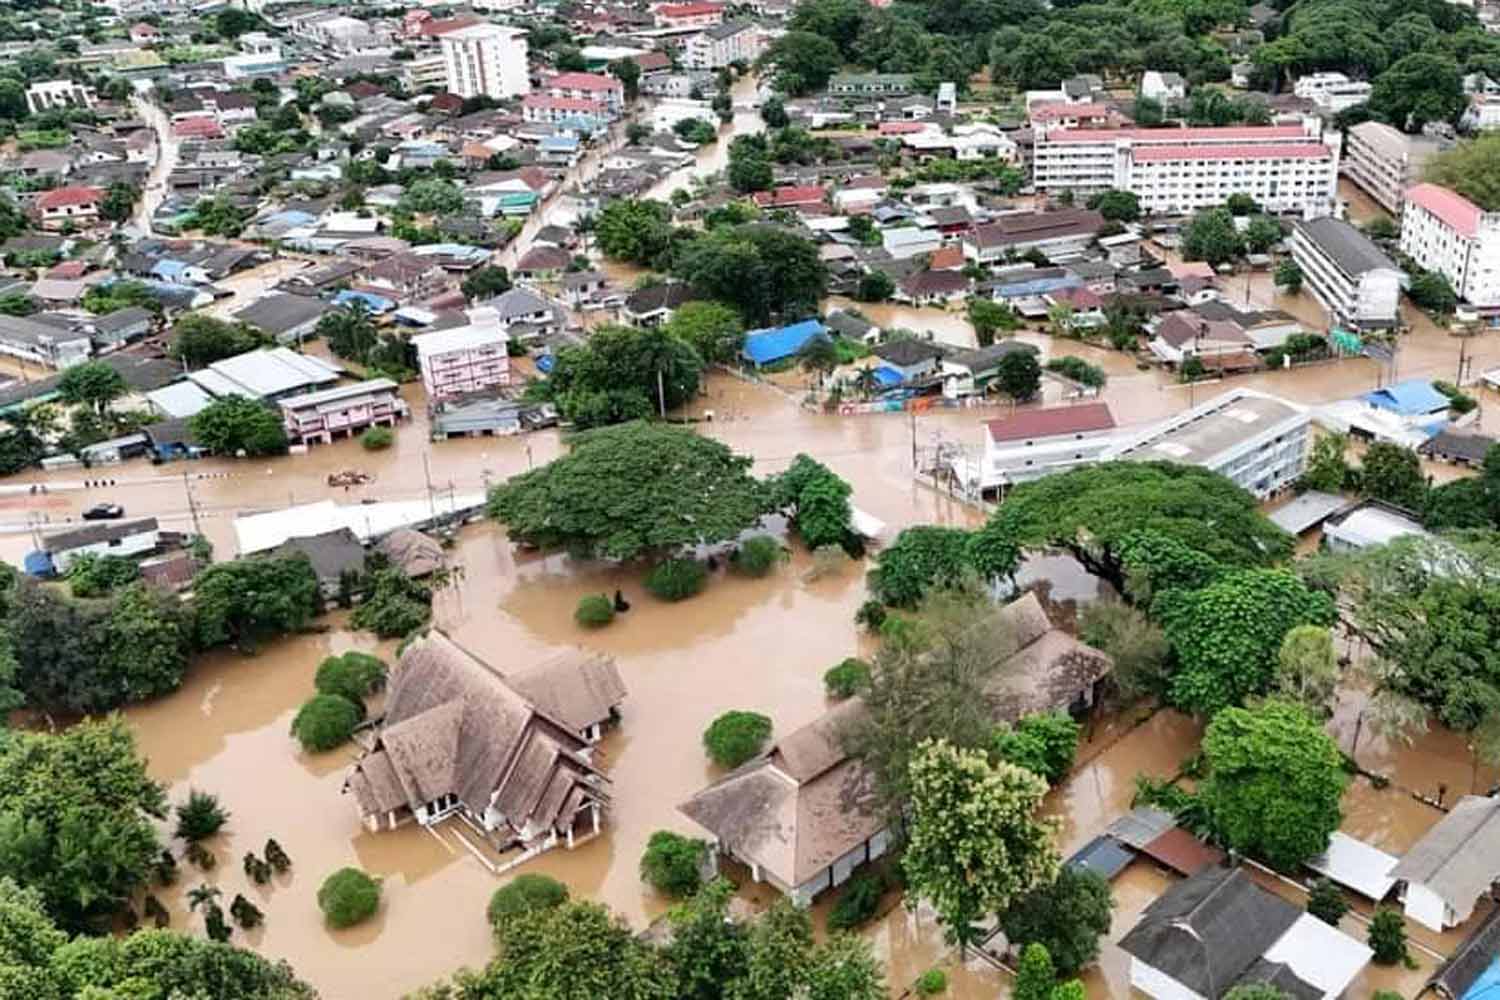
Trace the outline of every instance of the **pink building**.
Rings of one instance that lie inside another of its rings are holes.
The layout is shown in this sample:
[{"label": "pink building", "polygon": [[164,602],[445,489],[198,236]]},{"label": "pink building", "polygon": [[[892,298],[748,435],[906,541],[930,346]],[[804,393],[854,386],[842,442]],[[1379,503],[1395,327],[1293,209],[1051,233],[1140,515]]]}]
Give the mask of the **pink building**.
[{"label": "pink building", "polygon": [[487,307],[469,310],[469,325],[414,336],[412,341],[417,351],[423,382],[430,405],[493,387],[509,385],[510,380],[507,331],[501,326],[497,310]]},{"label": "pink building", "polygon": [[656,24],[659,28],[678,29],[703,28],[714,26],[722,22],[724,13],[724,5],[716,2],[685,2],[662,4],[655,9]]},{"label": "pink building", "polygon": [[404,406],[399,399],[397,383],[385,377],[354,383],[278,400],[287,434],[292,443],[331,443],[337,435],[351,436],[370,426],[394,426],[404,411]]},{"label": "pink building", "polygon": [[552,77],[543,84],[543,91],[552,98],[579,99],[600,102],[617,112],[624,104],[624,89],[621,81],[606,75],[583,72],[566,72]]}]

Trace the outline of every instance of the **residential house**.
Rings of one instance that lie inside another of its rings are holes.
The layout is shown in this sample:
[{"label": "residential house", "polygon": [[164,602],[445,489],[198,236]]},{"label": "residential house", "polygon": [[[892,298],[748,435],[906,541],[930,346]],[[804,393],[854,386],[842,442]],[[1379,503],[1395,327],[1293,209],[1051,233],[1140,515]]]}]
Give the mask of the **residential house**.
[{"label": "residential house", "polygon": [[273,292],[245,306],[234,314],[234,318],[272,337],[280,344],[299,343],[313,335],[322,316],[334,309],[331,304],[311,297],[283,292]]},{"label": "residential house", "polygon": [[537,245],[525,253],[515,264],[514,273],[520,279],[538,282],[554,281],[567,269],[572,262],[573,257],[568,251],[560,247],[548,245]]},{"label": "residential house", "polygon": [[1149,70],[1143,74],[1139,89],[1140,97],[1164,104],[1185,99],[1187,94],[1186,82],[1178,73]]},{"label": "residential house", "polygon": [[1334,322],[1357,330],[1389,328],[1398,324],[1400,299],[1404,274],[1373,242],[1347,222],[1330,216],[1292,223],[1292,257],[1301,270],[1305,286],[1329,312]]},{"label": "residential house", "polygon": [[92,335],[95,347],[101,353],[117,349],[144,337],[151,332],[154,322],[154,315],[144,307],[130,306],[95,318],[92,322]]},{"label": "residential house", "polygon": [[[529,682],[563,699],[568,718],[561,718],[522,694],[508,677],[471,654],[441,632],[433,629],[407,646],[392,677],[383,715],[375,722],[372,745],[353,766],[344,786],[355,798],[363,822],[372,830],[392,829],[412,819],[426,827],[459,814],[498,851],[520,850],[507,868],[563,842],[571,848],[582,838],[596,835],[609,800],[608,779],[590,760],[590,745],[571,723],[594,712],[594,705],[605,689],[560,677],[555,685],[533,676]],[[623,698],[624,688],[615,674],[608,689]],[[555,670],[578,670],[578,663],[558,660]],[[614,673],[611,661],[603,672]]]},{"label": "residential house", "polygon": [[397,383],[387,378],[376,378],[359,382],[282,398],[278,402],[288,437],[293,443],[331,443],[337,435],[352,436],[370,426],[394,427],[404,410]]},{"label": "residential house", "polygon": [[1433,994],[1445,1000],[1483,1000],[1493,992],[1497,974],[1500,974],[1500,954],[1500,907],[1490,910],[1457,948],[1452,952],[1428,981],[1420,995]]},{"label": "residential house", "polygon": [[430,402],[439,402],[510,383],[508,334],[495,307],[490,305],[471,309],[465,325],[415,336],[411,338],[417,354],[424,387]]},{"label": "residential house", "polygon": [[616,115],[622,110],[624,102],[624,90],[622,82],[616,78],[600,74],[580,72],[569,72],[556,75],[545,80],[541,87],[547,95],[558,98],[586,99],[604,104],[612,115]]},{"label": "residential house", "polygon": [[943,234],[937,228],[925,228],[914,226],[902,226],[880,230],[880,236],[883,249],[893,258],[900,260],[909,260],[919,256],[936,252],[943,244]]},{"label": "residential house", "polygon": [[1260,886],[1243,869],[1212,866],[1176,884],[1146,907],[1136,925],[1118,943],[1130,957],[1130,982],[1133,989],[1159,1000],[1219,1000],[1237,986],[1264,983],[1286,996],[1316,1000],[1337,1000],[1373,955],[1369,947]]},{"label": "residential house", "polygon": [[1445,428],[1420,445],[1418,451],[1424,456],[1474,468],[1479,468],[1492,447],[1498,442],[1496,438],[1477,433],[1461,433]]},{"label": "residential house", "polygon": [[1323,539],[1326,547],[1330,552],[1349,552],[1385,545],[1399,538],[1410,536],[1428,536],[1417,513],[1377,500],[1367,500],[1341,510],[1324,521]]},{"label": "residential house", "polygon": [[454,437],[489,436],[507,436],[520,433],[525,427],[523,420],[528,411],[527,407],[501,386],[464,395],[455,395],[429,404],[429,427],[432,440],[441,441]]},{"label": "residential house", "polygon": [[1303,408],[1273,396],[1247,389],[1236,389],[1139,431],[1122,434],[1102,456],[1105,460],[1170,461],[1201,466],[1225,476],[1261,501],[1292,486],[1305,470],[1310,436],[1311,415]]},{"label": "residential house", "polygon": [[539,295],[525,287],[514,287],[484,304],[494,310],[501,325],[514,340],[532,340],[561,330],[564,321],[561,313]]},{"label": "residential house", "polygon": [[1409,428],[1440,429],[1447,423],[1451,400],[1436,389],[1430,381],[1423,379],[1407,379],[1364,394],[1359,398],[1368,407],[1380,411]]},{"label": "residential house", "polygon": [[659,325],[671,319],[678,307],[697,298],[688,285],[677,282],[667,282],[636,289],[626,299],[623,312],[626,319],[634,325],[651,327]]},{"label": "residential house", "polygon": [[1037,347],[1014,339],[1006,339],[987,347],[953,352],[942,358],[941,368],[944,379],[944,395],[951,397],[974,395],[983,395],[998,373],[1000,361],[1008,354],[1018,351],[1037,353]]},{"label": "residential house", "polygon": [[965,257],[980,264],[995,265],[1034,250],[1051,260],[1066,260],[1081,255],[1106,223],[1098,212],[1086,209],[1064,209],[1050,212],[1025,212],[1002,214],[991,223],[979,225],[963,235],[962,242]]},{"label": "residential house", "polygon": [[65,575],[75,560],[85,555],[103,556],[108,555],[127,558],[154,551],[159,543],[159,526],[156,517],[124,521],[89,522],[70,529],[45,535],[42,540],[42,549],[49,557],[53,568],[59,575]]},{"label": "residential house", "polygon": [[758,368],[794,357],[813,339],[828,337],[821,321],[815,318],[777,328],[768,328],[752,331],[747,334],[741,354],[743,359]]},{"label": "residential house", "polygon": [[[881,361],[883,366],[891,369],[900,375],[903,382],[910,382],[926,378],[939,372],[943,350],[930,342],[909,338],[902,338],[874,345],[871,350],[873,355]],[[827,320],[829,326],[834,327],[837,317],[831,314]]]},{"label": "residential house", "polygon": [[1491,895],[1500,877],[1500,798],[1465,795],[1405,853],[1388,874],[1397,880],[1406,917],[1438,933],[1469,920],[1479,899]]},{"label": "residential house", "polygon": [[441,543],[427,534],[410,528],[399,528],[382,537],[375,545],[375,550],[393,566],[399,569],[409,578],[418,579],[429,576],[445,566],[447,562]]},{"label": "residential house", "polygon": [[1010,416],[984,422],[984,448],[978,469],[966,466],[960,472],[972,488],[986,491],[1014,485],[1078,466],[1099,461],[1117,436],[1117,423],[1107,403],[1096,402],[1018,410]]},{"label": "residential house", "polygon": [[33,204],[42,228],[46,230],[56,230],[87,227],[98,221],[100,205],[106,193],[102,188],[83,185],[69,185],[45,191],[38,195]]},{"label": "residential house", "polygon": [[53,313],[39,313],[28,317],[0,315],[0,353],[60,369],[87,360],[93,351],[92,343],[85,329],[77,326],[65,316]]},{"label": "residential house", "polygon": [[916,272],[900,280],[894,297],[898,301],[907,302],[917,306],[940,306],[959,302],[968,296],[970,289],[969,279],[957,270],[933,270],[929,269]]},{"label": "residential house", "polygon": [[405,301],[425,301],[456,291],[460,285],[454,276],[427,256],[408,252],[396,252],[361,268],[360,277],[364,284],[378,290],[388,290],[395,298]]},{"label": "residential house", "polygon": [[325,600],[331,600],[339,596],[351,576],[362,573],[365,567],[366,552],[360,540],[350,528],[342,527],[320,534],[290,538],[271,551],[273,557],[303,556],[308,560],[318,581],[320,590]]}]

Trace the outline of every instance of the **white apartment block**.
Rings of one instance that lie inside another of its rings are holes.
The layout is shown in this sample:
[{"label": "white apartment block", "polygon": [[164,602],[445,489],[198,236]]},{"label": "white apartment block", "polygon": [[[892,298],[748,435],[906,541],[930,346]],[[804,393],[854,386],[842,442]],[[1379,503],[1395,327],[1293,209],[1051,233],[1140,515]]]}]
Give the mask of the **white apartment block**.
[{"label": "white apartment block", "polygon": [[1401,223],[1400,249],[1422,268],[1444,275],[1461,298],[1472,306],[1491,315],[1500,315],[1500,213],[1487,212],[1455,191],[1434,184],[1424,183],[1407,189]]},{"label": "white apartment block", "polygon": [[582,117],[593,118],[603,122],[609,117],[609,109],[601,102],[586,99],[553,97],[543,94],[530,94],[525,97],[522,104],[523,120],[533,123],[556,124]]},{"label": "white apartment block", "polygon": [[531,91],[528,70],[528,46],[524,30],[483,23],[443,33],[439,38],[446,70],[446,85],[449,92],[464,98],[483,96],[500,99],[524,95]]},{"label": "white apartment block", "polygon": [[765,47],[764,36],[754,24],[740,20],[719,24],[689,38],[684,47],[683,64],[687,69],[714,70],[726,67],[737,61],[752,63],[763,53]]},{"label": "white apartment block", "polygon": [[[1009,417],[984,422],[984,445],[977,486],[983,490],[992,490],[1033,480],[1080,465],[1097,462],[1115,441],[1118,427],[1107,403],[1096,402],[1018,411]],[[975,470],[966,468],[970,482]]]},{"label": "white apartment block", "polygon": [[441,49],[435,51],[418,53],[415,58],[402,64],[402,82],[408,91],[419,92],[431,87],[447,87],[448,63]]},{"label": "white apartment block", "polygon": [[1248,194],[1268,211],[1314,217],[1331,213],[1336,202],[1339,134],[1324,135],[1320,121],[1307,117],[1301,125],[1146,129],[1060,129],[1038,137],[1034,150],[1034,183],[1038,189],[1052,193],[1071,191],[1077,197],[1114,188],[1135,193],[1147,215],[1180,215],[1223,204],[1234,193]]},{"label": "white apartment block", "polygon": [[429,403],[437,403],[494,387],[509,385],[510,379],[507,332],[501,325],[498,312],[492,307],[480,307],[468,311],[469,325],[413,336],[412,342],[416,349],[423,382]]},{"label": "white apartment block", "polygon": [[92,108],[95,104],[95,96],[89,88],[68,79],[60,79],[32,84],[25,90],[25,98],[29,111],[35,114],[55,109],[80,108]]},{"label": "white apartment block", "polygon": [[1394,216],[1399,217],[1405,190],[1417,182],[1427,159],[1441,148],[1436,140],[1407,135],[1384,123],[1371,121],[1358,124],[1348,130],[1343,161],[1343,172],[1379,205]]},{"label": "white apartment block", "polygon": [[1248,389],[1236,389],[1138,432],[1121,437],[1103,456],[1106,461],[1166,461],[1196,465],[1221,474],[1261,500],[1290,487],[1305,469],[1310,433],[1311,416],[1307,410],[1273,396]]},{"label": "white apartment block", "polygon": [[565,72],[543,81],[542,89],[550,96],[555,98],[578,99],[597,101],[607,105],[612,113],[618,113],[624,106],[624,90],[622,81],[610,76],[585,72]]},{"label": "white apartment block", "polygon": [[1294,223],[1291,244],[1293,257],[1303,274],[1305,288],[1324,305],[1335,324],[1358,329],[1389,328],[1397,324],[1403,273],[1371,240],[1347,222],[1330,216]]}]

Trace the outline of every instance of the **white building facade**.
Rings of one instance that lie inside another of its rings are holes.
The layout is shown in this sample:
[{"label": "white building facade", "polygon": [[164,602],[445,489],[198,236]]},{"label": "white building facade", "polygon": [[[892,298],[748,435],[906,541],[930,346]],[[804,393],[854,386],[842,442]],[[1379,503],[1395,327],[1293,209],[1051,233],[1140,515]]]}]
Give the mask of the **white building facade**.
[{"label": "white building facade", "polygon": [[1403,274],[1396,265],[1367,238],[1347,222],[1330,217],[1294,223],[1291,244],[1293,258],[1302,271],[1305,287],[1325,306],[1335,323],[1360,329],[1392,327],[1397,324]]},{"label": "white building facade", "polygon": [[464,98],[483,96],[500,99],[524,95],[531,91],[528,70],[528,46],[524,30],[483,23],[458,29],[439,36],[445,66],[448,91]]},{"label": "white building facade", "polygon": [[1434,184],[1424,183],[1407,189],[1401,223],[1401,251],[1424,269],[1442,274],[1462,300],[1491,317],[1500,317],[1500,213],[1487,212],[1455,191]]},{"label": "white building facade", "polygon": [[1383,208],[1394,216],[1400,216],[1405,190],[1417,182],[1426,161],[1438,148],[1438,143],[1433,140],[1406,135],[1384,123],[1371,121],[1353,126],[1348,130],[1343,160],[1343,172]]},{"label": "white building facade", "polygon": [[1248,194],[1269,212],[1298,214],[1309,218],[1332,213],[1335,204],[1340,138],[1336,132],[1325,136],[1318,119],[1308,118],[1301,125],[1158,129],[1060,129],[1038,136],[1034,154],[1034,181],[1037,188],[1051,193],[1072,192],[1075,197],[1112,189],[1134,192],[1147,215],[1177,215],[1221,205],[1234,193]]},{"label": "white building facade", "polygon": [[715,70],[726,67],[737,61],[754,62],[763,53],[765,46],[762,34],[754,24],[742,21],[733,21],[719,24],[689,38],[683,49],[683,65],[688,69]]}]

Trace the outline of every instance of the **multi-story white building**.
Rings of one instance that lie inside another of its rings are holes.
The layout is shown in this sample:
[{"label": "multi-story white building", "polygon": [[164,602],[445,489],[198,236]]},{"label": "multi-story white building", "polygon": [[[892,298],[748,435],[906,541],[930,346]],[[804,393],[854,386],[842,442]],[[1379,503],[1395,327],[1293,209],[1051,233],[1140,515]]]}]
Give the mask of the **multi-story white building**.
[{"label": "multi-story white building", "polygon": [[1443,274],[1461,299],[1492,317],[1500,317],[1500,213],[1487,212],[1455,191],[1428,182],[1407,189],[1402,217],[1400,246],[1403,253],[1424,269]]},{"label": "multi-story white building", "polygon": [[680,30],[711,27],[722,22],[725,8],[723,4],[706,0],[694,0],[694,2],[670,3],[657,6],[654,12],[656,24],[659,28]]},{"label": "multi-story white building", "polygon": [[1140,431],[1122,436],[1104,454],[1104,460],[1166,461],[1196,465],[1217,472],[1262,500],[1290,487],[1305,469],[1312,418],[1306,410],[1273,396],[1247,389],[1236,389]]},{"label": "multi-story white building", "polygon": [[1371,240],[1345,221],[1331,217],[1294,222],[1291,245],[1293,257],[1303,274],[1304,285],[1326,308],[1335,323],[1360,329],[1387,328],[1397,323],[1403,273]]},{"label": "multi-story white building", "polygon": [[601,74],[582,72],[568,72],[556,75],[545,81],[542,86],[543,91],[550,96],[557,98],[582,99],[601,102],[607,106],[612,113],[618,113],[624,106],[624,89],[621,81],[613,77]]},{"label": "multi-story white building", "polygon": [[499,313],[491,306],[469,310],[469,325],[419,335],[411,338],[417,353],[424,386],[430,403],[437,403],[486,389],[509,384],[508,333],[501,324]]},{"label": "multi-story white building", "polygon": [[[1008,417],[984,422],[984,449],[978,472],[978,488],[988,490],[1010,486],[1074,467],[1098,461],[1115,439],[1118,427],[1107,403],[1097,402],[1019,411]],[[971,478],[976,470],[968,467],[965,471]]]},{"label": "multi-story white building", "polygon": [[1441,148],[1441,143],[1433,139],[1407,135],[1384,123],[1370,121],[1353,126],[1348,130],[1343,160],[1343,172],[1383,208],[1394,216],[1400,216],[1404,191],[1419,180],[1422,168],[1427,159]]},{"label": "multi-story white building", "polygon": [[719,24],[689,38],[684,46],[683,65],[689,69],[716,70],[728,66],[737,61],[754,62],[765,50],[764,36],[755,24],[744,21],[731,21]]},{"label": "multi-story white building", "polygon": [[70,79],[59,79],[35,83],[26,88],[25,97],[28,108],[34,114],[54,109],[83,108],[92,108],[96,101],[94,94],[89,88]]},{"label": "multi-story white building", "polygon": [[438,35],[446,70],[446,85],[449,92],[464,98],[483,96],[500,99],[524,95],[531,91],[528,69],[528,47],[525,32],[519,29],[482,22]]},{"label": "multi-story white building", "polygon": [[1147,129],[1061,129],[1038,136],[1034,149],[1034,181],[1037,188],[1053,194],[1071,190],[1077,197],[1114,188],[1135,193],[1145,213],[1159,215],[1183,214],[1223,204],[1234,193],[1248,194],[1269,211],[1314,217],[1332,213],[1336,193],[1339,137],[1335,132],[1325,136],[1319,120],[1308,117],[1301,125]]},{"label": "multi-story white building", "polygon": [[408,91],[415,92],[423,91],[430,87],[446,87],[448,78],[448,64],[442,49],[432,51],[418,52],[412,60],[404,62],[401,69],[402,82]]},{"label": "multi-story white building", "polygon": [[601,123],[607,120],[609,109],[601,102],[585,99],[552,97],[545,94],[529,94],[522,101],[523,120],[534,123],[555,124],[584,117],[596,119]]}]

